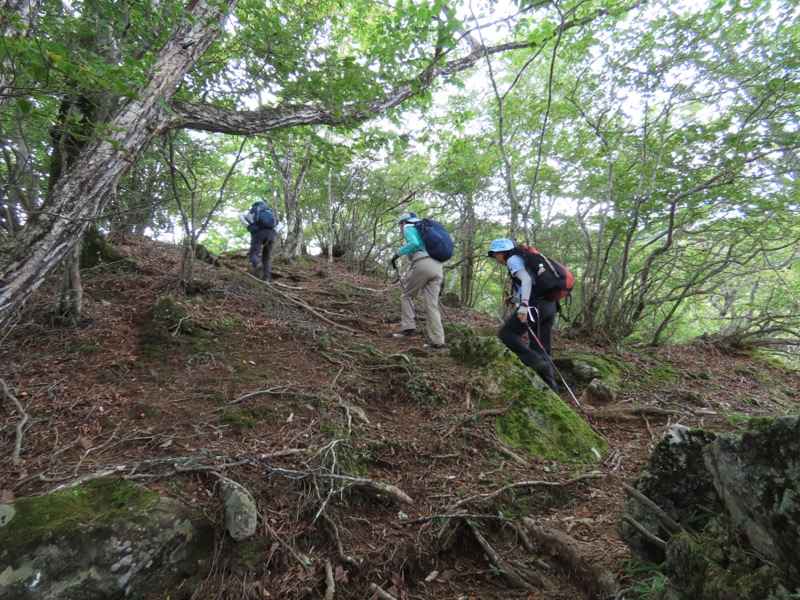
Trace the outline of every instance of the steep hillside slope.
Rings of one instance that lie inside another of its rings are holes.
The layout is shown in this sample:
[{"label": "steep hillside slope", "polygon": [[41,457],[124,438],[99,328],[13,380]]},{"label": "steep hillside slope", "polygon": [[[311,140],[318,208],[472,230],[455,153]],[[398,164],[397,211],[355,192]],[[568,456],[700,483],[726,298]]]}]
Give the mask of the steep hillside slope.
[{"label": "steep hillside slope", "polygon": [[[50,291],[42,290],[0,347],[3,384],[0,474],[2,501],[43,493],[62,483],[112,469],[205,512],[219,527],[219,552],[214,568],[194,598],[319,598],[335,586],[335,598],[537,598],[547,600],[603,597],[609,586],[629,586],[628,554],[617,533],[626,483],[636,475],[665,428],[673,423],[730,431],[750,416],[797,412],[800,377],[743,355],[724,354],[707,344],[644,351],[589,347],[556,331],[553,355],[607,356],[618,366],[619,394],[610,405],[578,408],[566,392],[562,396],[607,442],[612,450],[601,464],[539,460],[501,442],[493,425],[499,413],[477,405],[472,384],[480,372],[459,363],[447,352],[424,350],[422,340],[393,340],[400,290],[387,279],[360,276],[313,258],[295,266],[276,260],[273,286],[250,277],[244,256],[228,256],[215,266],[198,262],[196,294],[187,295],[179,281],[179,250],[147,239],[117,245],[128,261],[98,267],[84,274],[86,312],[78,326],[53,317]],[[261,518],[256,538],[238,544],[224,534],[215,486],[220,475],[242,484],[256,497]],[[468,309],[447,309],[448,336],[454,343],[466,330],[492,332],[500,323]],[[538,528],[535,540],[514,526],[515,517],[529,517]],[[530,579],[515,583],[508,574],[516,564]],[[571,381],[578,395],[587,384]]]}]

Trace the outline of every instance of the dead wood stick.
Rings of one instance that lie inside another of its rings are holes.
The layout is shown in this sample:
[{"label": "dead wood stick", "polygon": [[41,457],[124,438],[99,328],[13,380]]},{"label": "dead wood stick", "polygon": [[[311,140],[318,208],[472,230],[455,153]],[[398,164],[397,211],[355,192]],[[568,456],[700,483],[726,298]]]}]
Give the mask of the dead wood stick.
[{"label": "dead wood stick", "polygon": [[604,597],[613,596],[619,588],[614,576],[606,569],[600,565],[592,562],[589,558],[577,548],[577,543],[574,539],[567,535],[552,529],[539,526],[530,517],[523,517],[522,521],[535,541],[550,554],[558,557],[565,566],[567,570],[578,576],[593,595]]},{"label": "dead wood stick", "polygon": [[516,568],[504,560],[491,546],[477,529],[477,527],[470,521],[466,522],[478,543],[489,558],[490,562],[503,573],[503,575],[513,587],[524,589],[530,592],[536,591],[536,588],[518,573]]},{"label": "dead wood stick", "polygon": [[381,588],[372,582],[369,587],[370,591],[376,595],[382,600],[397,600],[396,597],[386,592]]},{"label": "dead wood stick", "polygon": [[677,535],[683,531],[683,527],[675,521],[660,507],[653,501],[640,491],[628,484],[623,484],[623,488],[627,495],[635,499],[655,516],[659,522],[663,525],[666,531],[671,535]]},{"label": "dead wood stick", "polygon": [[16,397],[12,394],[4,380],[0,379],[5,396],[14,404],[16,410],[20,416],[20,420],[15,427],[15,439],[14,450],[12,454],[12,463],[15,467],[19,467],[21,463],[21,449],[24,432],[24,428],[27,422],[29,417]]},{"label": "dead wood stick", "polygon": [[326,585],[326,591],[323,600],[333,600],[335,593],[335,583],[333,571],[330,561],[326,559],[325,563]]},{"label": "dead wood stick", "polygon": [[665,550],[667,546],[666,542],[653,534],[631,516],[627,514],[623,514],[623,520],[634,528],[652,543],[661,550]]},{"label": "dead wood stick", "polygon": [[590,473],[581,475],[568,480],[559,482],[543,481],[528,481],[518,482],[506,485],[491,493],[485,494],[478,494],[461,500],[454,505],[454,509],[475,500],[488,500],[510,489],[529,487],[567,487],[585,480],[602,478],[607,476],[601,473]]}]

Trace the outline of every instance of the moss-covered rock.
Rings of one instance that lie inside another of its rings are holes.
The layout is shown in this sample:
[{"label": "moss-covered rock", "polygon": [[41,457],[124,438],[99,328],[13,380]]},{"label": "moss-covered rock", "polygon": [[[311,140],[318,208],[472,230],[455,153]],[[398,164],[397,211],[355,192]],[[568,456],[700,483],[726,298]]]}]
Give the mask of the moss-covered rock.
[{"label": "moss-covered rock", "polygon": [[[646,466],[631,485],[661,508],[674,521],[680,523],[696,519],[701,510],[711,514],[721,512],[722,506],[713,484],[712,478],[705,465],[703,450],[715,439],[715,434],[701,430],[691,430],[677,425],[655,447]],[[649,538],[624,520],[620,528],[620,533],[634,555],[657,564],[665,560],[665,552]],[[624,505],[624,511],[654,536],[663,540],[668,539],[669,533],[656,516],[635,498],[629,498]],[[695,527],[703,524],[695,523]]]},{"label": "moss-covered rock", "polygon": [[115,478],[97,478],[80,486],[35,498],[22,498],[0,506],[0,600],[33,600],[55,598],[60,600],[117,599],[169,594],[174,598],[188,598],[192,593],[196,582],[207,573],[213,551],[213,529],[205,517],[190,512],[182,505],[141,486]]},{"label": "moss-covered rock", "polygon": [[759,553],[786,571],[792,577],[800,581],[800,417],[790,417],[753,419],[748,424],[748,429],[739,435],[720,435],[706,451],[706,464],[713,476],[717,491],[734,525],[745,533],[751,546]]},{"label": "moss-covered rock", "polygon": [[80,252],[80,265],[82,269],[90,269],[102,263],[118,263],[133,266],[134,262],[126,258],[121,254],[112,246],[108,242],[100,231],[96,226],[91,226],[84,234],[82,238]]},{"label": "moss-covered rock", "polygon": [[[677,533],[673,525],[668,532],[658,511],[634,498],[626,503],[622,534],[635,556],[654,562],[664,561],[668,583],[665,598],[672,600],[780,600],[797,597],[797,583],[800,579],[800,424],[800,416],[767,419],[752,419],[743,433],[715,435],[709,432],[677,427],[656,447],[646,467],[634,483],[635,487],[673,520],[683,523],[683,530]],[[631,518],[651,534],[645,536],[628,522]],[[653,535],[667,543],[665,551],[653,542]]]},{"label": "moss-covered rock", "polygon": [[588,424],[547,387],[535,373],[522,365],[515,356],[506,350],[496,337],[487,337],[471,333],[454,344],[451,355],[462,362],[483,372],[482,376],[475,381],[475,391],[482,408],[498,408],[511,404],[510,409],[495,419],[495,428],[503,441],[534,456],[553,460],[595,462],[602,458],[608,451],[607,444]]}]

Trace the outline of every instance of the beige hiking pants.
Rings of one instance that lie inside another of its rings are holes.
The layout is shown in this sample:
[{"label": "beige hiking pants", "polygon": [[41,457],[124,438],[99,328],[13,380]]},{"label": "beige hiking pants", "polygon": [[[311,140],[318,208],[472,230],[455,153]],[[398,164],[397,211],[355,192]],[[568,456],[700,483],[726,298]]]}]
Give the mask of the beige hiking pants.
[{"label": "beige hiking pants", "polygon": [[422,290],[427,326],[428,339],[433,344],[441,344],[445,342],[444,333],[438,306],[440,289],[443,277],[443,268],[441,263],[429,257],[414,261],[404,283],[404,292],[401,296],[401,326],[403,330],[410,329],[417,329],[413,309],[413,300]]}]

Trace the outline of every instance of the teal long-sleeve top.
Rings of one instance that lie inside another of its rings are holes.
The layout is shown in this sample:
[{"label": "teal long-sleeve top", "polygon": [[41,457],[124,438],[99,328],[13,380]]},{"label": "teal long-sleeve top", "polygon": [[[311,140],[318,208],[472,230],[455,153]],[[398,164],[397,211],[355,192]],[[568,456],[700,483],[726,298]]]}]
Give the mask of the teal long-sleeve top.
[{"label": "teal long-sleeve top", "polygon": [[415,226],[411,225],[407,225],[403,227],[404,238],[407,243],[398,250],[398,254],[402,256],[407,255],[413,257],[416,252],[423,251],[427,257],[427,253],[421,235]]}]

